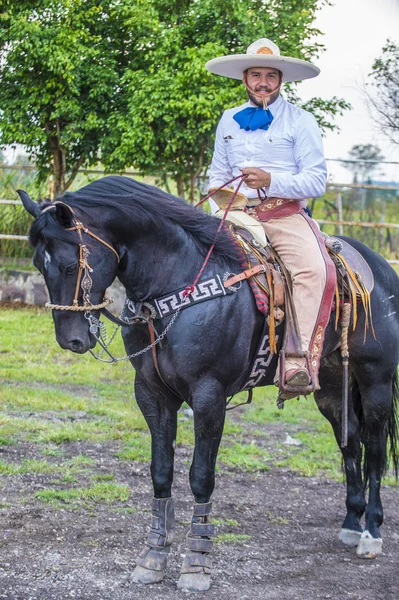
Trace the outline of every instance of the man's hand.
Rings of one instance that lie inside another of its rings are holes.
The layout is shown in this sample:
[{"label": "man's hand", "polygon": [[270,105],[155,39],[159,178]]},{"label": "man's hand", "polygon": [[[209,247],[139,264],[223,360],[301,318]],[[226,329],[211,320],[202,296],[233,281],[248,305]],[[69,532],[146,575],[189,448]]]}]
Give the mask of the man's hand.
[{"label": "man's hand", "polygon": [[257,189],[266,187],[267,189],[270,185],[271,181],[271,177],[270,173],[266,172],[259,168],[251,167],[240,169],[243,174],[248,176],[244,179],[246,185],[250,188]]}]

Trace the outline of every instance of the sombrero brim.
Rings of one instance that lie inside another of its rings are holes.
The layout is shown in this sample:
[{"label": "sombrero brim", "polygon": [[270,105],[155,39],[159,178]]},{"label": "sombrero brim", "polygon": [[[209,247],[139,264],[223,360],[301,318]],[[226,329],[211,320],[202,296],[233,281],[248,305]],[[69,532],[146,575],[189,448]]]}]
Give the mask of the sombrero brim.
[{"label": "sombrero brim", "polygon": [[279,69],[283,75],[282,82],[291,82],[309,79],[315,77],[320,73],[320,69],[311,63],[303,60],[289,57],[273,55],[257,54],[250,55],[244,54],[242,55],[233,55],[218,57],[207,62],[205,66],[212,73],[227,77],[241,80],[245,70],[254,67],[265,67]]}]

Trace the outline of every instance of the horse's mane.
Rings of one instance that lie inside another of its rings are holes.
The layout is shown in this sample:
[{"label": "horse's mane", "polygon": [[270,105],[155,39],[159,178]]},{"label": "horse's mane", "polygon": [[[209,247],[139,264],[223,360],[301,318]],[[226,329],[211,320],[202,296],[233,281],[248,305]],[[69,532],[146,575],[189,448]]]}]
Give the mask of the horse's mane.
[{"label": "horse's mane", "polygon": [[[165,237],[177,225],[191,236],[200,252],[204,254],[213,243],[220,220],[199,210],[180,199],[156,187],[122,176],[108,176],[89,184],[75,192],[68,192],[61,198],[57,198],[86,215],[89,220],[97,226],[101,226],[101,210],[108,209],[114,214],[116,223],[123,223],[125,227],[128,220],[136,227],[144,231],[151,229],[160,230]],[[33,222],[29,237],[33,245],[37,243],[39,235],[50,238],[56,238],[73,243],[77,243],[77,237],[57,223],[52,214],[53,210],[42,214]],[[215,249],[215,254],[221,257],[236,259],[237,253],[228,232],[222,227]]]}]

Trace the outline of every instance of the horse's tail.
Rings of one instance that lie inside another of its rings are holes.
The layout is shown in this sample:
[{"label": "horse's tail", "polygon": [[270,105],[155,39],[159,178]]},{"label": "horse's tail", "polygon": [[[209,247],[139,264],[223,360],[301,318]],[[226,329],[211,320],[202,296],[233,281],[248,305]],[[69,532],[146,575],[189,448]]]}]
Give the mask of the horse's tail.
[{"label": "horse's tail", "polygon": [[[391,466],[397,480],[399,476],[399,382],[398,371],[396,371],[393,377],[392,384],[392,401],[385,429],[385,433],[387,437],[384,461],[383,471],[384,475]],[[361,438],[363,441],[364,429],[365,425],[364,416],[359,387],[355,379],[352,386],[352,394],[354,409],[356,415],[359,421],[361,428]],[[367,488],[369,476],[369,469],[366,458],[364,456],[363,467],[364,486]]]},{"label": "horse's tail", "polygon": [[399,467],[399,417],[398,413],[399,407],[399,382],[398,371],[396,371],[392,383],[392,400],[391,411],[389,416],[387,425],[389,444],[389,450],[386,467],[388,466],[389,459],[390,457],[396,479],[398,479]]}]

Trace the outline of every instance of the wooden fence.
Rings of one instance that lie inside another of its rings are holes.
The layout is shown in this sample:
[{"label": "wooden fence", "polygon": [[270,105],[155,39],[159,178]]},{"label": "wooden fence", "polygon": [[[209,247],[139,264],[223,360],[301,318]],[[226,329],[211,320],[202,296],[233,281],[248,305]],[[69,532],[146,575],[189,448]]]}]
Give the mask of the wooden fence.
[{"label": "wooden fence", "polygon": [[[347,220],[343,219],[342,192],[350,190],[376,190],[397,192],[399,201],[399,186],[383,185],[357,184],[341,184],[331,183],[327,185],[327,191],[336,191],[335,204],[337,219],[316,219],[320,225],[328,225],[336,227],[336,232],[339,236],[344,234],[344,228],[349,227],[371,228],[383,230],[399,230],[399,223],[385,222],[368,222]],[[0,240],[11,240],[28,241],[27,236],[0,233]],[[0,169],[34,171],[36,167],[28,166],[24,167],[6,166],[1,166]],[[22,205],[19,200],[0,199],[0,205]],[[86,169],[79,171],[83,174],[101,175],[105,172],[95,169]],[[126,172],[121,174],[127,176],[138,176],[137,172]],[[392,264],[399,264],[399,260],[388,260]]]}]

